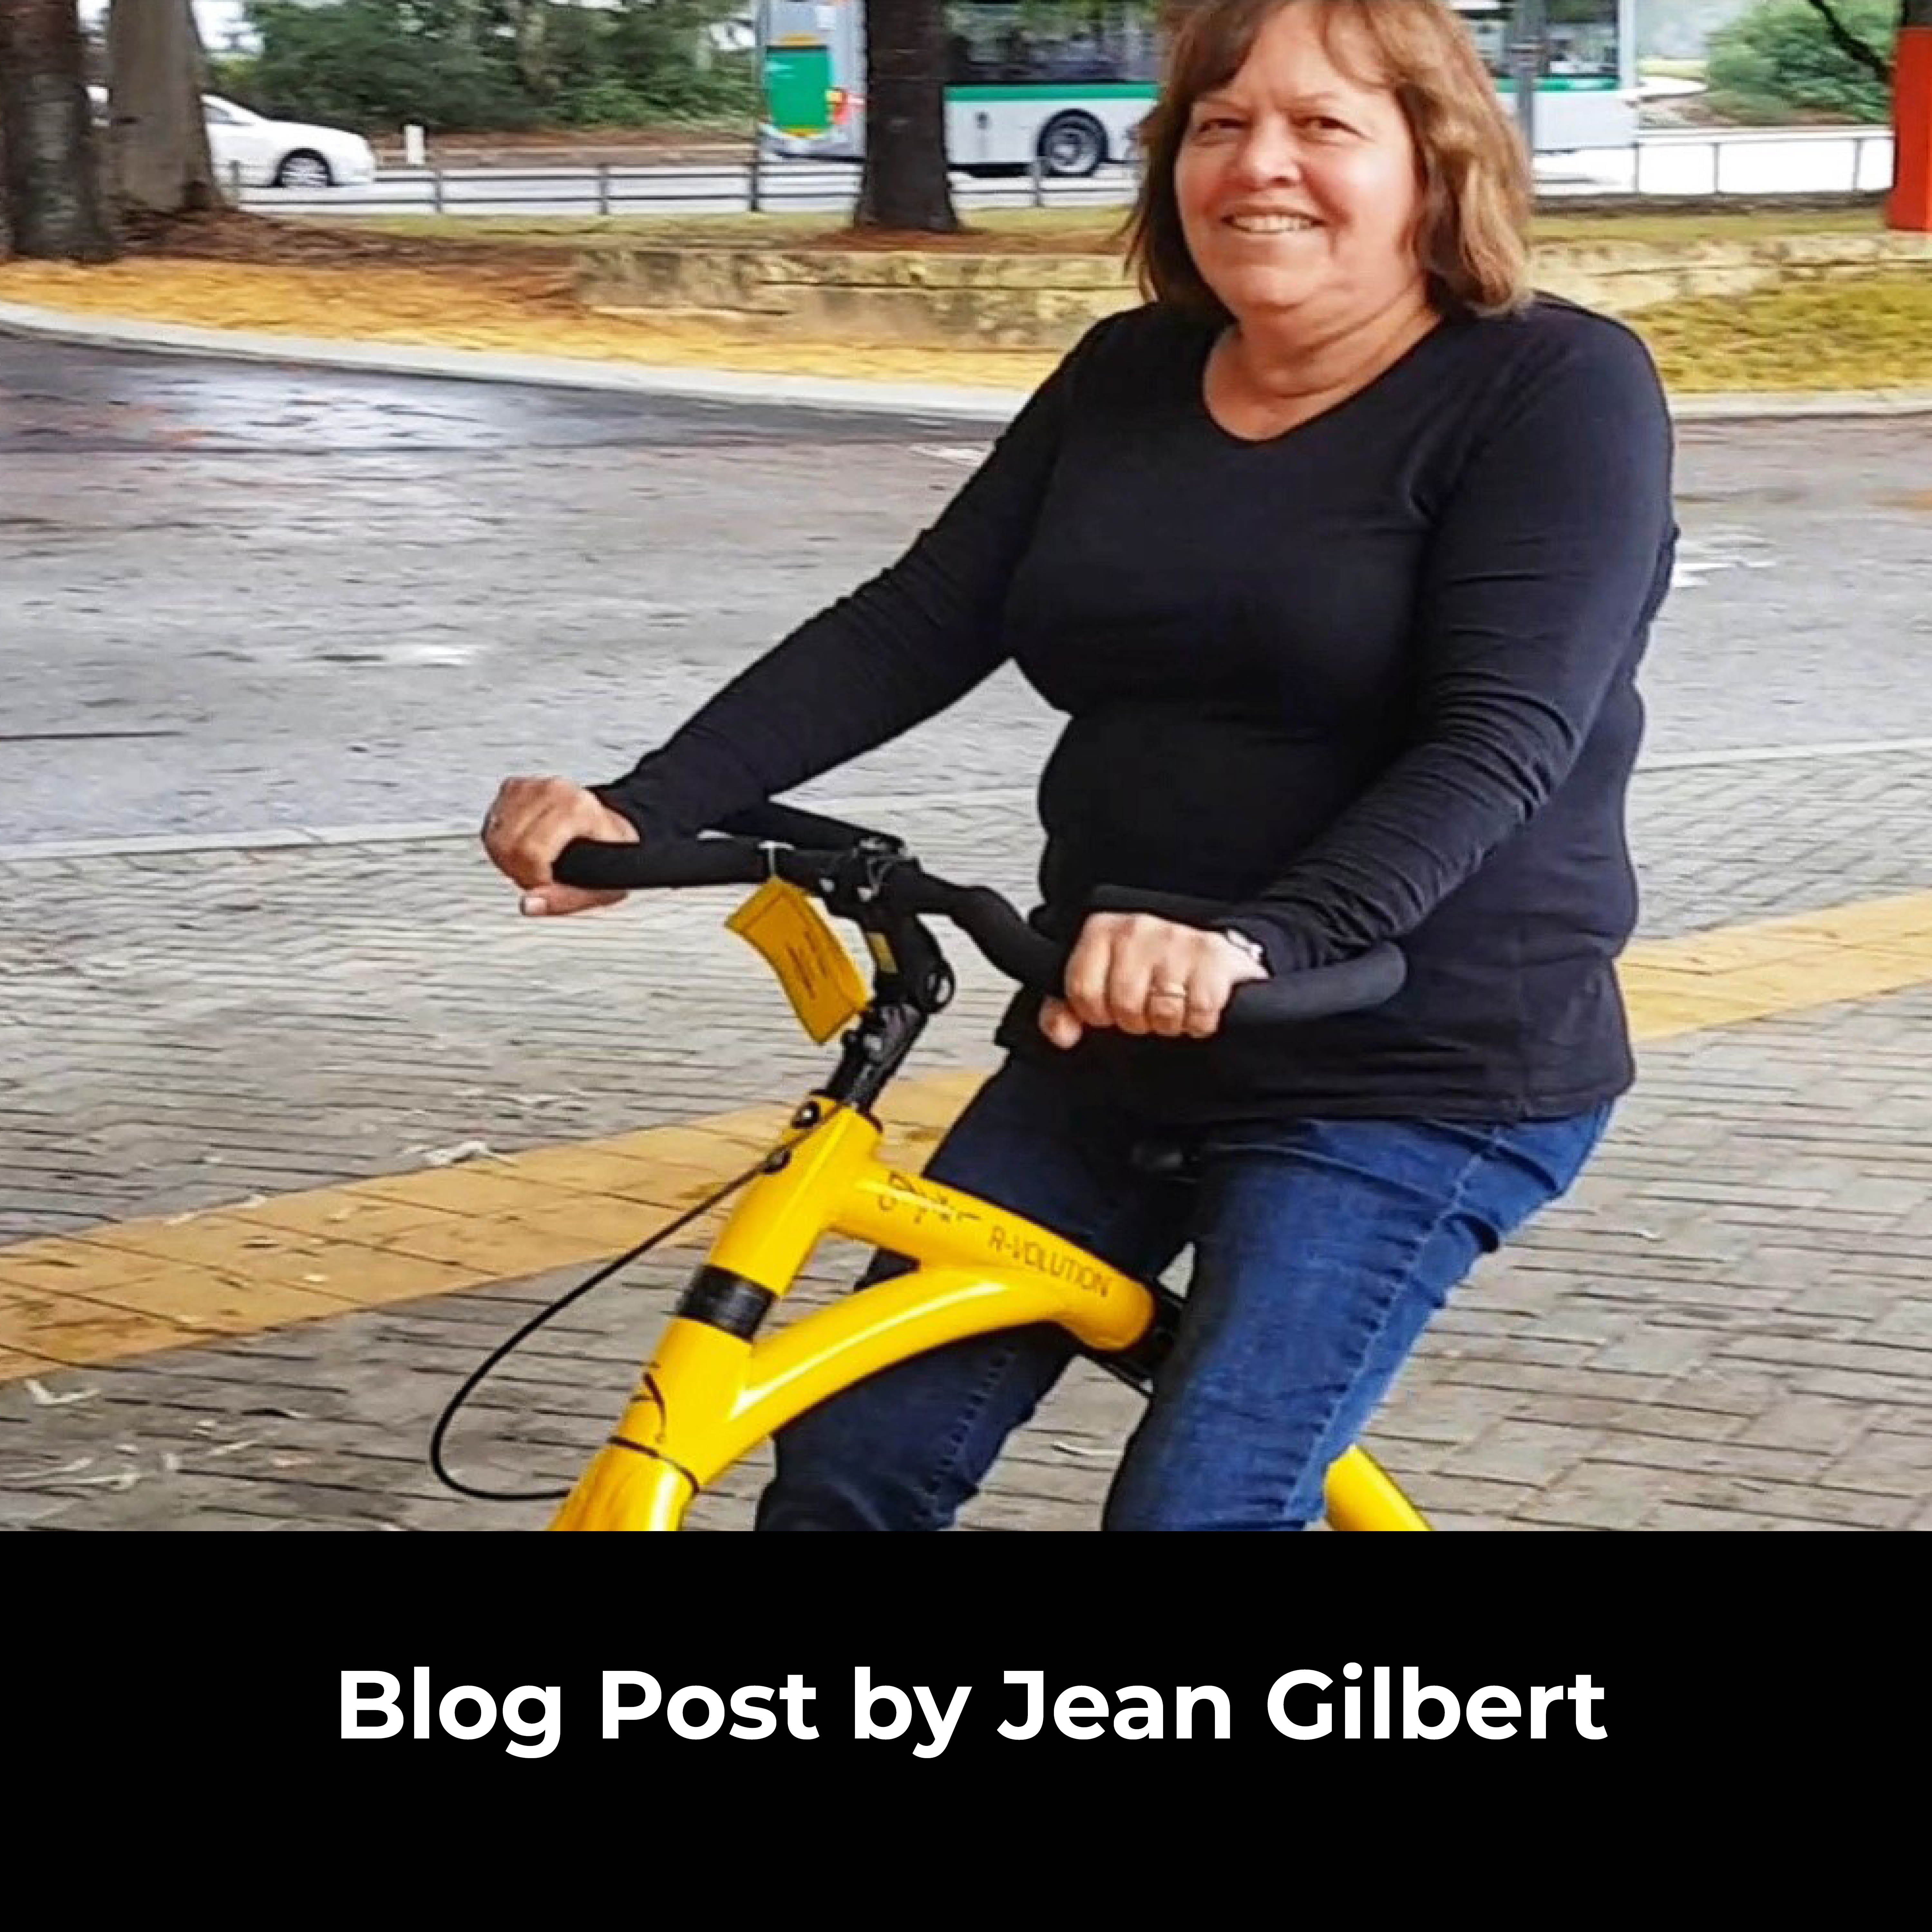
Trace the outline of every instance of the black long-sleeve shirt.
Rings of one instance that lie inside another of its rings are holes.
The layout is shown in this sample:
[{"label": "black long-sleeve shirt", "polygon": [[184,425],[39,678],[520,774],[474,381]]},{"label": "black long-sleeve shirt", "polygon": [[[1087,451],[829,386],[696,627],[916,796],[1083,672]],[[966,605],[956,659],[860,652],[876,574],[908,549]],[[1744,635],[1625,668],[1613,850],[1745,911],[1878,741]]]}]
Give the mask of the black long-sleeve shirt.
[{"label": "black long-sleeve shirt", "polygon": [[[606,794],[644,833],[692,831],[836,766],[951,705],[1009,658],[1068,722],[1041,779],[1042,927],[1070,938],[1094,888],[1105,883],[1222,899],[1284,973],[1396,940],[1410,961],[1405,989],[1376,1012],[1198,1043],[1090,1033],[1068,1063],[1155,1115],[1180,1120],[1326,1114],[1508,1120],[1578,1112],[1623,1091],[1632,1075],[1626,1024],[1612,967],[1636,913],[1623,808],[1642,724],[1634,676],[1673,556],[1670,422],[1655,369],[1640,340],[1616,322],[1546,297],[1514,318],[1447,320],[1366,388],[1282,436],[1249,442],[1220,428],[1202,400],[1212,327],[1156,304],[1100,322],[1029,401],[975,476],[898,562],[796,631]],[[1000,1035],[1015,1049],[1052,1058],[1021,1001]]]}]

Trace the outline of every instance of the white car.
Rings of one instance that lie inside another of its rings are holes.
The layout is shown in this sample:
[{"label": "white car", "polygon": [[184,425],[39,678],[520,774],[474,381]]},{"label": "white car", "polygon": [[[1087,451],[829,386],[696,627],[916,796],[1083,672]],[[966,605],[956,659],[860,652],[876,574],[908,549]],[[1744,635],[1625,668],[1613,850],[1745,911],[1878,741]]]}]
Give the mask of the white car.
[{"label": "white car", "polygon": [[[375,154],[367,140],[350,130],[308,124],[270,120],[221,97],[204,94],[202,100],[212,160],[218,178],[224,186],[233,184],[238,169],[242,184],[312,190],[372,182],[377,170]],[[108,105],[106,90],[96,85],[89,89],[98,118],[105,118]]]}]

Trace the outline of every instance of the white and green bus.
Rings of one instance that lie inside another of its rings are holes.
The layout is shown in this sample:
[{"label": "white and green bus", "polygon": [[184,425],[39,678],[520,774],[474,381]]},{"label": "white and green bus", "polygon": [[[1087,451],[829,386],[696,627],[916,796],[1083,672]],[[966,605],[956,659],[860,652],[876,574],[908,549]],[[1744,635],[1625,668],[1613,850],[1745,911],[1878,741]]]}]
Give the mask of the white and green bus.
[{"label": "white and green bus", "polygon": [[[1036,158],[1048,174],[1082,177],[1127,157],[1136,128],[1153,104],[1160,62],[1156,8],[1146,0],[947,0],[945,14],[946,141],[951,164],[967,172],[1030,168]],[[863,154],[865,75],[862,0],[768,0],[761,10],[767,151],[778,155],[855,160]]]},{"label": "white and green bus", "polygon": [[[1160,51],[1155,0],[946,0],[946,140],[951,165],[968,173],[1040,168],[1048,176],[1081,177],[1130,158],[1136,130],[1155,97]],[[758,12],[764,78],[764,149],[778,157],[857,160],[863,154],[866,81],[863,0],[763,0]],[[1537,106],[1538,146],[1552,150],[1628,145],[1636,130],[1635,0],[1545,0],[1548,23]],[[1512,0],[1456,0],[1505,98],[1512,92]]]},{"label": "white and green bus", "polygon": [[[1636,68],[1636,0],[1544,0],[1544,26],[1535,105],[1536,140],[1539,151],[1563,151],[1629,146],[1636,136],[1640,80]],[[1514,104],[1514,51],[1518,8],[1510,0],[1451,0],[1463,16],[1507,104]]]}]

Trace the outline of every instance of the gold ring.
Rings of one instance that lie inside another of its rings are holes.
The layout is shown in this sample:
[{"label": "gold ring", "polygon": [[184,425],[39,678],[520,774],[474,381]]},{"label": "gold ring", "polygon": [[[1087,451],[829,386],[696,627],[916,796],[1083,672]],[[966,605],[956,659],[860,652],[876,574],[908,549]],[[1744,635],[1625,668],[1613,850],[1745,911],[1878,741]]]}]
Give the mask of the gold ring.
[{"label": "gold ring", "polygon": [[1185,986],[1155,986],[1150,989],[1149,998],[1186,1000],[1187,991]]}]

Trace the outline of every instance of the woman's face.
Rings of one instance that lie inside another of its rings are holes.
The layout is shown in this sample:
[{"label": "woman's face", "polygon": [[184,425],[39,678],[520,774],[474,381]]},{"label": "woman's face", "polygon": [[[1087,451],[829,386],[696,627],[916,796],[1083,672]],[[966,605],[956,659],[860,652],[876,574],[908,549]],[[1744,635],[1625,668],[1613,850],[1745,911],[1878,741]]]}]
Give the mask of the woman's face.
[{"label": "woman's face", "polygon": [[[1334,64],[1324,44],[1319,8],[1294,2],[1275,13],[1259,32],[1246,64],[1226,84],[1196,100],[1176,164],[1175,185],[1184,238],[1201,275],[1238,321],[1337,320],[1376,312],[1424,280],[1412,241],[1420,202],[1415,146],[1394,93],[1354,80]],[[1358,68],[1372,70],[1366,47]]]}]

